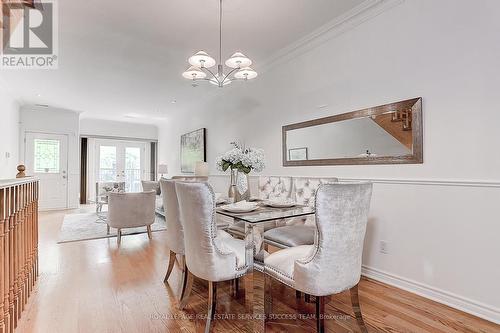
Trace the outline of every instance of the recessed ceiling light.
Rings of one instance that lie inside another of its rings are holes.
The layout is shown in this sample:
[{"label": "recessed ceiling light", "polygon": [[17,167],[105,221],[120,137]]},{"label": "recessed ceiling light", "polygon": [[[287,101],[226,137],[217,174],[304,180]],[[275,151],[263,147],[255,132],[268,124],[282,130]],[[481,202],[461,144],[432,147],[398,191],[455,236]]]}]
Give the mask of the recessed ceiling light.
[{"label": "recessed ceiling light", "polygon": [[170,102],[173,104],[177,103],[177,102],[175,99]]},{"label": "recessed ceiling light", "polygon": [[41,93],[37,93],[37,97],[41,97],[43,95]]}]

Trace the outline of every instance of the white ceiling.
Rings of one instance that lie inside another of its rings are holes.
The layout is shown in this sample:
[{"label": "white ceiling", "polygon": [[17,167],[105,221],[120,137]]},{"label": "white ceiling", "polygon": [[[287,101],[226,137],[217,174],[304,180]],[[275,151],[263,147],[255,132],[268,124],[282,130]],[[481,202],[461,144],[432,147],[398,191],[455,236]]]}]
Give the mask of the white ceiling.
[{"label": "white ceiling", "polygon": [[[83,112],[82,117],[135,121],[149,123],[157,123],[173,112],[191,107],[205,95],[210,94],[216,87],[201,85],[195,89],[181,75],[187,66],[187,58],[201,48],[216,58],[218,51],[218,0],[152,0],[148,1],[126,0],[66,0],[59,2],[59,68],[55,70],[0,70],[0,76],[14,94],[21,97],[24,104],[44,104]],[[254,67],[257,71],[277,52],[362,3],[363,0],[224,0],[223,42],[223,59],[228,57],[238,49],[254,60]]]}]

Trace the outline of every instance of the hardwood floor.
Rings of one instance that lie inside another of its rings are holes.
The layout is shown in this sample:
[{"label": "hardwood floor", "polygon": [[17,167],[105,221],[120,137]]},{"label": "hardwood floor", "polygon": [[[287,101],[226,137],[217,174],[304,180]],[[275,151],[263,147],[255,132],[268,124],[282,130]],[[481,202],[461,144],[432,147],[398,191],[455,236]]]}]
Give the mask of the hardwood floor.
[{"label": "hardwood floor", "polygon": [[[185,311],[177,310],[178,283],[181,275],[178,267],[174,268],[169,285],[163,285],[163,278],[167,268],[169,251],[164,244],[165,232],[154,232],[152,241],[148,241],[147,234],[124,236],[118,250],[115,238],[57,244],[58,235],[64,214],[79,211],[40,213],[40,277],[16,332],[65,333],[80,332],[84,333],[95,332],[201,332],[204,326],[204,317],[207,307],[207,287],[203,281],[196,281],[190,302]],[[401,290],[371,280],[363,279],[359,288],[362,311],[370,332],[430,332],[434,333],[469,332],[500,332],[499,326]],[[272,287],[273,293],[273,314],[280,319],[274,319],[266,324],[266,332],[314,332],[314,304],[296,300],[294,291],[275,282]],[[238,318],[238,314],[245,314],[245,307],[242,282],[240,296],[236,300],[231,294],[230,284],[226,283],[219,286],[218,295],[217,315],[220,319],[215,320],[214,332],[244,332],[248,321]],[[329,299],[326,309],[332,319],[324,321],[328,332],[359,332],[350,305],[349,293],[345,293]],[[286,319],[287,315],[296,317]]]}]

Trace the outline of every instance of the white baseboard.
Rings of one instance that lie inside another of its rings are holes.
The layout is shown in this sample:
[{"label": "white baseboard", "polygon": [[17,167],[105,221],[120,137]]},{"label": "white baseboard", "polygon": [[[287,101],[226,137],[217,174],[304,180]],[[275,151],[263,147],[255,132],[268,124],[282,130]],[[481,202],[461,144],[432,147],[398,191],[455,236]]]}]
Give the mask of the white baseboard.
[{"label": "white baseboard", "polygon": [[495,323],[500,325],[500,309],[492,307],[482,303],[445,291],[408,279],[386,272],[363,265],[362,270],[362,275],[377,281],[405,290],[440,303]]}]

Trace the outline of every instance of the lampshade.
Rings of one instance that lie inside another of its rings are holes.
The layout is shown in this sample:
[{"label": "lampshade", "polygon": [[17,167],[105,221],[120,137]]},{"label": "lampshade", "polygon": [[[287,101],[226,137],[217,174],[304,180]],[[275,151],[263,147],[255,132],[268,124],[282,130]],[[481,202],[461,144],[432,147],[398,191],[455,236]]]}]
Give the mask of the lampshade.
[{"label": "lampshade", "polygon": [[209,68],[214,66],[216,63],[215,59],[209,56],[206,52],[202,51],[199,51],[194,55],[189,58],[188,61],[192,66]]},{"label": "lampshade", "polygon": [[197,161],[195,167],[195,176],[206,177],[210,176],[209,175],[209,165],[207,162],[199,161]]},{"label": "lampshade", "polygon": [[199,67],[193,66],[191,66],[182,74],[184,78],[189,79],[204,79],[207,75],[206,73],[202,71]]},{"label": "lampshade", "polygon": [[159,164],[158,167],[157,172],[160,174],[167,174],[168,172],[168,166],[165,164]]},{"label": "lampshade", "polygon": [[225,62],[226,66],[230,67],[231,68],[242,68],[250,66],[253,62],[243,54],[240,52],[236,52]]},{"label": "lampshade", "polygon": [[249,67],[246,67],[241,69],[234,74],[234,77],[238,79],[249,79],[249,80],[254,78],[258,75],[256,71]]}]

